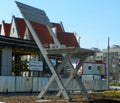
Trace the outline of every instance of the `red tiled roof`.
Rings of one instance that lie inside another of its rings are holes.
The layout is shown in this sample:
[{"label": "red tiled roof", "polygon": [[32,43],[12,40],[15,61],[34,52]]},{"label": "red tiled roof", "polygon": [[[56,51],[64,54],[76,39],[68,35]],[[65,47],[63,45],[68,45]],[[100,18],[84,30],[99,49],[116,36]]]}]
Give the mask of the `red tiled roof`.
[{"label": "red tiled roof", "polygon": [[68,47],[75,46],[73,47],[78,47],[79,46],[75,36],[73,33],[63,32],[57,32],[57,38],[59,39],[60,43],[66,45]]},{"label": "red tiled roof", "polygon": [[[63,44],[67,46],[68,47],[73,46],[77,47],[75,46],[79,46],[78,45],[76,38],[73,33],[71,33],[63,32],[60,24],[58,23],[52,23],[53,27],[56,27],[57,29],[57,36],[61,44]],[[49,32],[46,26],[45,25],[33,22],[31,22],[32,25],[38,35],[39,38],[43,44],[49,44],[53,43],[53,41],[52,37]],[[24,19],[20,18],[16,18],[16,20],[18,31],[20,35],[20,38],[23,38],[25,33],[26,25]],[[30,37],[32,41],[33,39],[33,38],[30,32]]]},{"label": "red tiled roof", "polygon": [[25,32],[26,28],[26,24],[24,20],[25,19],[19,18],[17,18],[15,17],[16,24],[19,35],[22,40],[24,37]]},{"label": "red tiled roof", "polygon": [[[47,27],[45,25],[33,22],[31,22],[33,27],[37,29],[46,30],[47,30]],[[58,23],[52,23],[53,27],[56,27],[58,32],[62,32],[62,28],[60,24]]]},{"label": "red tiled roof", "polygon": [[63,32],[61,25],[58,23],[52,23],[53,27],[56,27],[58,32]]},{"label": "red tiled roof", "polygon": [[47,30],[47,27],[45,25],[33,22],[31,22],[32,25],[34,29],[41,30]]},{"label": "red tiled roof", "polygon": [[[45,25],[33,22],[31,22],[32,25],[34,29],[38,35],[38,38],[41,40],[42,44],[49,44],[53,43],[53,40],[46,26]],[[30,33],[30,38],[33,39],[32,35]]]},{"label": "red tiled roof", "polygon": [[5,23],[4,19],[2,22],[3,24],[5,36],[7,36],[8,37],[10,33],[11,23]]},{"label": "red tiled roof", "polygon": [[[61,27],[60,24],[55,23],[51,23],[53,24],[53,27],[57,27],[57,37],[61,44],[63,44],[67,46],[68,47],[74,46],[77,47],[79,46],[75,36],[73,33],[63,32]],[[42,24],[31,22],[32,25],[38,35],[39,38],[43,44],[48,44],[53,43],[53,41],[52,37],[49,32],[46,26]],[[32,38],[32,35],[31,36]]]},{"label": "red tiled roof", "polygon": [[41,40],[42,44],[51,44],[52,43],[53,44],[54,43],[52,38],[48,30],[41,30],[35,29],[36,33],[38,34],[38,38]]}]

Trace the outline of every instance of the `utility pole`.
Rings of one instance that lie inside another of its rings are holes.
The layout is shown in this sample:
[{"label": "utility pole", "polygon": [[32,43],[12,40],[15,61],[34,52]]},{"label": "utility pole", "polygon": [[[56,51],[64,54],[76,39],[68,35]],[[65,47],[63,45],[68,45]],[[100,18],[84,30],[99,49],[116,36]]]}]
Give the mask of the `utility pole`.
[{"label": "utility pole", "polygon": [[107,51],[108,49],[107,54],[107,89],[109,89],[109,68],[110,70],[109,66],[110,68],[109,63],[109,51],[110,47],[109,42],[110,42],[110,38],[108,36],[108,44]]}]

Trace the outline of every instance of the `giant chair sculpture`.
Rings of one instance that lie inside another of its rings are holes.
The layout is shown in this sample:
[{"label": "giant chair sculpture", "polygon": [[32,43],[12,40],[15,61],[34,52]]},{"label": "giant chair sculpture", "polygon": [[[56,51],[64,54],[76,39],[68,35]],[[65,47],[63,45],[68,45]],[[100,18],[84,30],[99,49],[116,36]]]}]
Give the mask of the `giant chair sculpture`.
[{"label": "giant chair sculpture", "polygon": [[[45,60],[49,67],[52,74],[52,75],[49,80],[45,87],[42,90],[38,96],[38,98],[42,99],[45,93],[48,89],[52,82],[55,81],[57,82],[59,89],[59,93],[58,91],[57,96],[60,96],[62,94],[66,100],[70,101],[71,99],[67,91],[67,87],[72,79],[75,77],[76,80],[78,84],[82,89],[84,93],[87,98],[91,98],[90,97],[88,93],[81,80],[77,74],[78,69],[79,69],[84,61],[88,55],[93,55],[94,53],[94,52],[90,50],[84,49],[77,47],[62,48],[62,47],[59,41],[55,35],[51,27],[51,24],[49,20],[44,11],[27,5],[16,1],[16,3],[21,12],[28,27],[39,49]],[[54,41],[54,42],[57,46],[57,48],[53,49],[48,49],[44,48],[42,43],[38,37],[38,36],[33,27],[32,26],[30,21],[31,21],[45,25],[49,31]],[[53,54],[59,54],[64,58],[62,62],[57,68],[57,69],[54,67],[51,61],[48,56]],[[71,71],[70,75],[67,79],[65,83],[65,85],[62,81],[62,79],[59,75],[60,72],[66,64],[67,65],[70,67]],[[80,59],[80,61],[76,68],[77,69],[73,68],[73,66],[70,61],[70,59],[72,56],[81,58]]]}]

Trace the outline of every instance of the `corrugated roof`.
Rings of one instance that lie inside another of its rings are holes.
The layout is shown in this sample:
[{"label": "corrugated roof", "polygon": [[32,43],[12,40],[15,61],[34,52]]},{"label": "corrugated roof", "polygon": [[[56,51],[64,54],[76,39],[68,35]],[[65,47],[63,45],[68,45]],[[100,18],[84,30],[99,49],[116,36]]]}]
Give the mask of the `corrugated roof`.
[{"label": "corrugated roof", "polygon": [[5,23],[4,19],[3,22],[2,20],[4,30],[5,36],[7,36],[8,37],[10,33],[11,23]]}]

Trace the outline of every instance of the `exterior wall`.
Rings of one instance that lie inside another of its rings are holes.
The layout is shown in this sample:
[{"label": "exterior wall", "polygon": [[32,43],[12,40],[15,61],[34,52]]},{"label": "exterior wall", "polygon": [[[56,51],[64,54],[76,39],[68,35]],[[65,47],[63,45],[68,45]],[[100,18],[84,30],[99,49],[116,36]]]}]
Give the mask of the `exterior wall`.
[{"label": "exterior wall", "polygon": [[82,74],[85,75],[105,75],[106,73],[106,64],[105,63],[101,63],[89,62],[85,62],[87,63],[83,63],[82,68]]},{"label": "exterior wall", "polygon": [[10,33],[10,37],[14,37],[18,38],[18,36],[19,38],[18,33],[15,21],[14,17],[13,16],[11,27]]},{"label": "exterior wall", "polygon": [[[112,45],[114,46],[110,47],[109,52],[109,65],[110,69],[109,67],[109,72],[110,80],[116,80],[116,82],[120,80],[120,46],[118,45]],[[99,62],[103,62],[107,63],[107,55],[108,49],[103,49],[103,51],[102,51],[97,52],[96,50],[96,54],[94,56],[90,57],[89,56],[86,60],[86,62],[92,62],[90,61]]]},{"label": "exterior wall", "polygon": [[1,30],[1,34],[0,35],[1,35],[5,36],[4,27],[3,28],[3,24],[2,22]]},{"label": "exterior wall", "polygon": [[[112,80],[117,80],[115,81],[120,80],[120,47],[115,47],[117,48],[110,48],[109,53],[109,68],[110,66],[109,70],[110,78]],[[103,61],[107,62],[107,49],[104,49],[103,52]]]},{"label": "exterior wall", "polygon": [[28,28],[26,28],[25,32],[24,39],[30,40],[30,35],[28,31]]},{"label": "exterior wall", "polygon": [[1,75],[4,76],[11,76],[12,74],[12,49],[10,48],[4,48],[3,47],[2,52],[1,61],[2,59],[1,68]]},{"label": "exterior wall", "polygon": [[74,31],[74,36],[75,36],[77,41],[80,47],[80,36],[75,32]]},{"label": "exterior wall", "polygon": [[101,61],[102,63],[103,59],[103,52],[97,52],[96,55],[96,59],[95,57],[96,61]]}]

